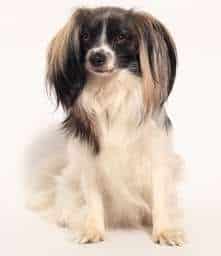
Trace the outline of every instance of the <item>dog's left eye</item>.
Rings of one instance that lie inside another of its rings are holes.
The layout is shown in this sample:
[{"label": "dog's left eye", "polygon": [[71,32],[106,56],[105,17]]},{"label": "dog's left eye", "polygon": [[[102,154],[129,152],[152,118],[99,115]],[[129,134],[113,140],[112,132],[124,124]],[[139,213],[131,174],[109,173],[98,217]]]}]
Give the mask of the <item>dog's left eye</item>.
[{"label": "dog's left eye", "polygon": [[118,44],[120,44],[124,43],[127,39],[127,35],[125,34],[121,34],[117,35],[117,37],[115,38],[115,42]]}]

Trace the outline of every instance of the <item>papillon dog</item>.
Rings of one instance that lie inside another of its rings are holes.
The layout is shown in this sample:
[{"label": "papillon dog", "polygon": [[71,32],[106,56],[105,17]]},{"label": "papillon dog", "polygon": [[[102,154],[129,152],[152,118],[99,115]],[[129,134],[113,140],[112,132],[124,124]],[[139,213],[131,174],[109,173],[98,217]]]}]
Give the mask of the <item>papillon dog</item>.
[{"label": "papillon dog", "polygon": [[47,80],[48,88],[54,92],[58,105],[62,106],[66,115],[62,128],[65,133],[66,147],[60,154],[53,153],[48,157],[42,170],[38,172],[36,180],[38,184],[35,194],[31,196],[31,205],[42,210],[48,208],[52,209],[57,223],[68,228],[71,232],[76,233],[80,243],[103,241],[105,234],[105,230],[112,227],[145,227],[151,223],[153,240],[161,244],[174,245],[182,245],[184,241],[184,233],[176,218],[179,208],[174,199],[177,195],[176,184],[178,174],[182,166],[182,159],[174,152],[172,142],[172,125],[165,108],[165,103],[172,90],[176,73],[177,56],[174,41],[169,33],[162,23],[147,13],[113,7],[101,7],[99,8],[81,8],[76,10],[68,21],[54,37],[49,47],[47,66]]}]

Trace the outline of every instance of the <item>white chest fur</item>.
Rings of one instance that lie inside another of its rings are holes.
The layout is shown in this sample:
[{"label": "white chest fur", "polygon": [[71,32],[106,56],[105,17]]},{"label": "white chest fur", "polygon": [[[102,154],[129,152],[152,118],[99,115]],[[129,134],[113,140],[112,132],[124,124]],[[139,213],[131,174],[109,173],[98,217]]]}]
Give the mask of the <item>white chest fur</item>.
[{"label": "white chest fur", "polygon": [[[131,198],[134,196],[144,197],[147,193],[150,177],[148,171],[150,164],[148,160],[149,151],[148,146],[148,124],[140,125],[142,113],[141,79],[126,71],[122,71],[113,78],[101,83],[95,80],[90,82],[87,87],[82,96],[82,104],[90,111],[95,112],[98,122],[99,135],[101,146],[101,151],[96,158],[96,167],[99,176],[102,176],[103,184],[105,184],[105,190],[111,190],[109,194],[116,198],[122,193],[121,200]],[[136,201],[139,205],[139,201],[136,198]]]}]

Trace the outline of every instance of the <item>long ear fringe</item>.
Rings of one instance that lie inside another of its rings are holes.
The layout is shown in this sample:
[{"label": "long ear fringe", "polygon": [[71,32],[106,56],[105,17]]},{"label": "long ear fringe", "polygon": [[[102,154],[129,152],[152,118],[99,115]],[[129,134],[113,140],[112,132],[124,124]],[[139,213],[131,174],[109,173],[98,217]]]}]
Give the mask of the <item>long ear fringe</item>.
[{"label": "long ear fringe", "polygon": [[139,13],[135,15],[135,22],[138,33],[140,44],[139,50],[141,70],[143,79],[143,88],[142,86],[143,94],[144,114],[153,112],[157,109],[159,109],[166,100],[172,88],[174,82],[176,71],[176,50],[175,45],[169,33],[160,22],[153,18],[152,16],[145,13]]},{"label": "long ear fringe", "polygon": [[49,46],[47,60],[47,73],[46,77],[47,81],[47,91],[54,91],[56,98],[57,102],[57,106],[61,103],[64,109],[68,109],[73,102],[74,98],[76,98],[82,85],[83,81],[81,74],[81,69],[78,57],[79,49],[79,41],[78,37],[79,33],[79,27],[76,22],[76,20],[80,13],[82,9],[78,9],[64,26],[56,35],[51,42]]}]

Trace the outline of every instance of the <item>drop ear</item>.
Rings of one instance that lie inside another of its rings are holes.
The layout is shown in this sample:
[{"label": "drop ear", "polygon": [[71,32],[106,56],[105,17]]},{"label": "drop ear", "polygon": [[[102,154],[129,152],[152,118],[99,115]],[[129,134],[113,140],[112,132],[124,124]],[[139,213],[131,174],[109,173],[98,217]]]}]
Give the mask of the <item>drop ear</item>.
[{"label": "drop ear", "polygon": [[174,82],[176,74],[177,56],[176,52],[176,48],[172,38],[167,30],[161,23],[151,16],[146,14],[138,14],[136,17],[136,25],[139,37],[140,42],[140,46],[139,51],[141,68],[143,79],[143,87],[144,103],[146,107],[147,111],[153,111],[157,108],[161,107],[168,97],[173,87]]},{"label": "drop ear", "polygon": [[70,108],[82,89],[85,83],[85,79],[84,70],[81,64],[80,57],[79,27],[80,27],[78,20],[83,13],[84,9],[78,9],[70,18],[63,28],[57,33],[51,42],[49,46],[47,64],[47,81],[50,89],[54,90],[57,101],[57,105],[61,104],[65,110]]}]

